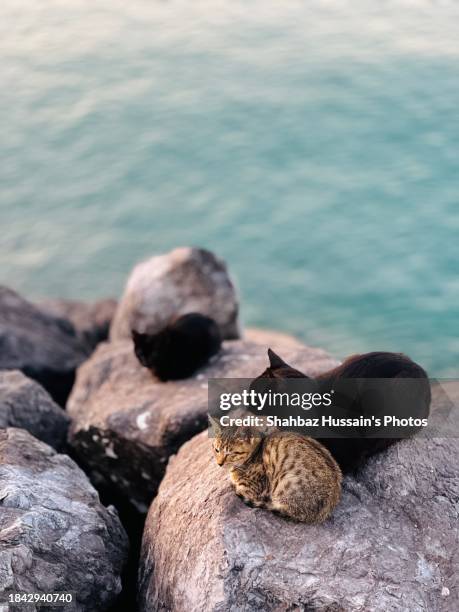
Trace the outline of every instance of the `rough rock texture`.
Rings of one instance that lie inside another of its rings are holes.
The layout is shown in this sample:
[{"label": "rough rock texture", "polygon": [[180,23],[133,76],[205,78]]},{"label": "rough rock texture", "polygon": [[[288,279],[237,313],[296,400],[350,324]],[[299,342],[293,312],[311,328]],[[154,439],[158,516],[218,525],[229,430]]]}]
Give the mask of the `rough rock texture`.
[{"label": "rough rock texture", "polygon": [[[91,612],[106,610],[112,605],[121,589],[120,574],[127,555],[127,538],[114,508],[105,508],[85,475],[68,456],[61,455],[23,430],[11,428],[0,431],[0,600],[4,601],[10,592],[75,592],[76,604],[51,609]],[[27,610],[39,609],[32,605]]]},{"label": "rough rock texture", "polygon": [[282,354],[282,350],[286,348],[295,348],[305,346],[298,338],[286,333],[259,328],[247,328],[244,332],[244,339],[270,347],[274,352],[278,352]]},{"label": "rough rock texture", "polygon": [[224,262],[209,251],[203,249],[183,247],[140,263],[133,270],[128,280],[124,294],[116,312],[110,331],[110,338],[114,340],[130,337],[132,328],[142,332],[156,332],[167,324],[172,316],[196,312],[212,317],[219,325],[223,338],[230,339],[238,338],[240,334],[238,319],[238,300],[235,289]]},{"label": "rough rock texture", "polygon": [[42,384],[60,405],[64,405],[74,381],[76,368],[89,356],[87,346],[82,342],[73,325],[68,321],[46,313],[8,288],[0,286],[0,369],[19,369]]},{"label": "rough rock texture", "polygon": [[289,522],[262,509],[250,509],[232,492],[224,468],[219,468],[212,457],[207,432],[203,432],[184,445],[171,461],[146,520],[139,571],[141,612],[170,611],[234,612],[310,610],[350,612],[449,612],[459,609],[458,579],[459,575],[458,527],[459,463],[457,439],[421,439],[402,441],[381,455],[373,457],[357,476],[345,478],[342,500],[331,519],[322,525],[312,526]]},{"label": "rough rock texture", "polygon": [[116,299],[106,298],[93,303],[88,303],[79,301],[62,299],[48,300],[38,304],[43,310],[55,316],[70,320],[77,332],[87,344],[91,351],[101,342],[108,339],[110,325],[117,307],[117,303]]},{"label": "rough rock texture", "polygon": [[[146,512],[164,472],[168,458],[187,440],[207,427],[207,378],[230,377],[253,377],[261,373],[267,366],[266,346],[247,341],[225,342],[222,352],[192,378],[164,383],[157,381],[148,370],[140,366],[134,354],[131,340],[99,345],[92,357],[78,369],[76,382],[66,408],[72,419],[69,440],[78,458],[88,469],[94,482],[99,486],[114,490],[142,512]],[[324,351],[299,345],[282,353],[285,358],[312,375],[334,366],[337,362],[331,359]]]},{"label": "rough rock texture", "polygon": [[33,436],[57,449],[61,449],[65,445],[68,427],[70,420],[64,411],[54,402],[46,391],[38,383],[27,377],[21,372],[17,370],[0,370],[0,428],[13,427],[22,428],[30,432]]}]

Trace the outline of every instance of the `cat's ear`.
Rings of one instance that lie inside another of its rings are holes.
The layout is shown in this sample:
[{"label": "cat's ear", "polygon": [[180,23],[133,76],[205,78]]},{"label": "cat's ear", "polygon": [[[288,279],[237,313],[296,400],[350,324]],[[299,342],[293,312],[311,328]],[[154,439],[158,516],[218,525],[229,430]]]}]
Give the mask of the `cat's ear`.
[{"label": "cat's ear", "polygon": [[141,333],[134,329],[131,330],[131,335],[132,339],[135,344],[138,344],[144,341],[145,341],[147,334]]},{"label": "cat's ear", "polygon": [[214,435],[217,435],[221,433],[222,429],[219,419],[216,418],[209,414],[208,417],[209,422],[209,426],[210,426]]},{"label": "cat's ear", "polygon": [[134,350],[137,357],[142,366],[148,367],[146,351],[147,335],[140,333],[135,330],[131,330],[131,334],[134,345]]},{"label": "cat's ear", "polygon": [[270,363],[270,368],[273,369],[284,367],[290,367],[288,364],[283,361],[281,357],[280,357],[270,348],[268,348],[268,355]]}]

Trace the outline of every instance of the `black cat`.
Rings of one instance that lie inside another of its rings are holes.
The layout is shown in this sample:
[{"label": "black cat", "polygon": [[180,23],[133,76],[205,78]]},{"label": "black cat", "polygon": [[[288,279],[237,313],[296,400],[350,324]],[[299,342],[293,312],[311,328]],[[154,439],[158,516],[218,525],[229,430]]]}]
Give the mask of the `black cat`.
[{"label": "black cat", "polygon": [[[343,379],[370,379],[366,388],[356,380],[356,393],[345,407],[353,416],[370,416],[369,411],[373,413],[383,406],[387,406],[388,402],[394,414],[408,415],[406,406],[409,405],[411,410],[409,414],[418,418],[428,418],[431,399],[430,383],[424,369],[405,355],[387,352],[373,352],[360,355],[354,355],[348,358],[339,366],[318,376],[315,380],[322,394],[340,386],[339,381]],[[352,434],[356,437],[344,438],[319,438],[318,441],[328,448],[344,472],[350,471],[357,468],[370,456],[388,447],[398,440],[394,438],[382,438],[360,437],[366,434],[357,428]],[[275,390],[281,390],[282,380],[292,378],[310,378],[285,362],[269,348],[268,352],[270,365],[261,375],[254,380],[251,387],[259,392],[275,384]],[[399,379],[403,384],[393,388],[389,385],[379,387],[387,394],[379,404],[370,395],[375,379]],[[404,384],[407,395],[403,395]],[[421,379],[415,382],[410,379]]]},{"label": "black cat", "polygon": [[181,379],[189,377],[198,369],[206,364],[210,358],[220,350],[222,341],[219,329],[214,320],[198,313],[190,313],[177,318],[156,334],[140,333],[132,329],[132,336],[134,343],[135,353],[140,363],[151,370],[162,381]]}]

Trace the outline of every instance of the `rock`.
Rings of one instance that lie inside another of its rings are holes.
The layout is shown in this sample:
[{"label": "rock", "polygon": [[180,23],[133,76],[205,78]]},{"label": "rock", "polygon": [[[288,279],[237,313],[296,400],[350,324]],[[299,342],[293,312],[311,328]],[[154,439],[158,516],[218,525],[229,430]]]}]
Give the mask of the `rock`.
[{"label": "rock", "polygon": [[0,370],[0,428],[15,427],[25,429],[38,439],[58,449],[62,449],[66,441],[67,431],[70,420],[64,411],[54,402],[46,391],[36,382],[28,378],[18,370]]},{"label": "rock", "polygon": [[[192,378],[164,383],[158,381],[135,358],[132,341],[112,342],[100,345],[91,357],[78,371],[75,385],[67,405],[67,410],[72,419],[69,441],[79,460],[89,472],[93,481],[99,487],[116,492],[141,512],[145,513],[163,475],[168,458],[187,440],[207,427],[207,378],[230,377],[255,377],[267,367],[267,346],[240,340],[224,343],[222,352]],[[285,358],[312,375],[338,364],[323,351],[300,345],[282,353]]]},{"label": "rock", "polygon": [[457,439],[415,439],[401,441],[384,453],[373,457],[357,476],[348,476],[344,481],[342,500],[330,520],[321,525],[308,525],[289,522],[265,510],[247,507],[232,491],[226,471],[218,467],[213,458],[207,432],[203,432],[185,444],[169,463],[166,474],[148,514],[143,538],[139,576],[139,606],[141,612],[201,610],[207,612],[314,610],[352,612],[362,611],[445,612],[459,609],[458,574],[459,563],[458,538],[459,455]]},{"label": "rock", "polygon": [[108,339],[110,325],[114,315],[117,305],[116,299],[107,298],[92,303],[88,303],[80,301],[63,299],[47,300],[39,304],[44,311],[61,318],[67,319],[72,323],[76,330],[88,345],[89,350],[93,350],[99,343]]},{"label": "rock", "polygon": [[[37,440],[24,430],[11,428],[0,431],[0,601],[5,601],[10,593],[19,592],[47,593],[62,592],[73,592],[76,598],[75,604],[51,608],[56,610],[92,612],[106,610],[114,603],[121,590],[120,574],[127,555],[127,537],[114,509],[101,505],[98,495],[84,474],[68,456],[58,454],[47,445]],[[26,610],[37,610],[43,607],[32,605]]]},{"label": "rock", "polygon": [[88,350],[70,322],[46,313],[11,290],[5,287],[0,287],[0,369],[18,369],[41,384],[60,405],[64,405],[74,381],[75,369],[88,357]]},{"label": "rock", "polygon": [[287,333],[257,328],[247,328],[244,333],[244,339],[249,340],[261,345],[269,346],[276,353],[281,353],[286,348],[297,348],[305,345],[297,338]]},{"label": "rock", "polygon": [[130,276],[110,329],[110,339],[115,340],[130,338],[132,329],[142,332],[154,333],[163,328],[173,316],[196,312],[212,317],[219,326],[224,339],[234,339],[240,336],[238,320],[238,300],[235,289],[224,262],[206,249],[183,247],[140,263],[135,267]]}]

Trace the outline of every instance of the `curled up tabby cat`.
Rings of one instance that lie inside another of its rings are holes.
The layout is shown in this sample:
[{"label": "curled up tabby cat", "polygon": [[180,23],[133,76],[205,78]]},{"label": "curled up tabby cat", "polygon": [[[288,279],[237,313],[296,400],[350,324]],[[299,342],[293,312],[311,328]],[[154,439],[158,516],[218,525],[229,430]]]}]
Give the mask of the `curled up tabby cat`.
[{"label": "curled up tabby cat", "polygon": [[230,478],[236,493],[249,505],[264,508],[296,521],[311,523],[319,523],[326,520],[339,502],[342,478],[340,469],[328,450],[316,441],[303,435],[291,432],[270,431],[265,433],[250,427],[222,427],[218,419],[209,417],[213,431],[213,450],[218,466],[230,465]]}]

